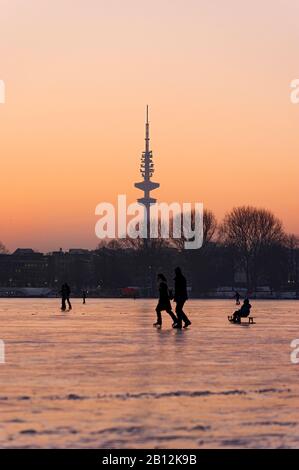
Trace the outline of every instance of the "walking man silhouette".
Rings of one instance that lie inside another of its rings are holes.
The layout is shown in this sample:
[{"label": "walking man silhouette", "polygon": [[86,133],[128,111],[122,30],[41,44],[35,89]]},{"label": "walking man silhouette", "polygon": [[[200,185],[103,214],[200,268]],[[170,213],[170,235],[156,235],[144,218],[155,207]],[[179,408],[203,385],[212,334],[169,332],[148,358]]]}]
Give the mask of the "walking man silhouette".
[{"label": "walking man silhouette", "polygon": [[185,313],[184,314],[183,308],[185,303],[188,299],[187,287],[187,283],[186,279],[183,275],[180,267],[175,268],[175,289],[174,300],[176,304],[176,308],[177,322],[174,326],[174,328],[182,329],[182,324],[184,321],[184,329],[191,325],[191,322]]},{"label": "walking man silhouette", "polygon": [[61,310],[64,311],[66,310],[66,297],[65,288],[65,284],[62,284],[60,291],[61,297]]},{"label": "walking man silhouette", "polygon": [[66,303],[68,304],[69,310],[73,309],[70,301],[70,296],[71,290],[68,284],[66,283],[64,283],[61,288],[60,294],[61,292],[62,301],[61,310],[64,311],[66,310]]},{"label": "walking man silhouette", "polygon": [[70,300],[70,296],[71,290],[68,284],[66,283],[65,283],[66,299],[70,311],[72,308],[72,306]]}]

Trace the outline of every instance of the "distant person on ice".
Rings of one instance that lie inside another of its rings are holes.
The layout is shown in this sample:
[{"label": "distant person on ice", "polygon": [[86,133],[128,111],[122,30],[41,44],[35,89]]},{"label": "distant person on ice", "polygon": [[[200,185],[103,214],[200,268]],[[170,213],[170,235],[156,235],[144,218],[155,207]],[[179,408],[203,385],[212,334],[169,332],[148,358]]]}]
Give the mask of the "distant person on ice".
[{"label": "distant person on ice", "polygon": [[156,308],[157,318],[157,322],[152,326],[161,327],[162,325],[162,316],[160,312],[165,311],[169,314],[173,321],[173,325],[177,324],[177,319],[172,310],[170,299],[169,288],[168,290],[167,280],[163,274],[158,274],[159,292],[159,300],[158,304]]},{"label": "distant person on ice", "polygon": [[82,293],[83,304],[86,304],[87,291],[85,290],[83,290]]},{"label": "distant person on ice", "polygon": [[239,292],[238,293],[236,290],[235,295],[234,297],[236,301],[236,305],[240,305],[240,296]]},{"label": "distant person on ice", "polygon": [[61,292],[62,301],[61,310],[64,311],[66,310],[66,303],[68,304],[69,310],[73,309],[70,301],[70,296],[71,290],[68,284],[66,283],[64,283],[61,288],[60,294]]},{"label": "distant person on ice", "polygon": [[184,314],[183,308],[185,303],[188,299],[187,288],[187,283],[186,279],[182,273],[181,268],[177,267],[175,270],[175,289],[174,300],[176,304],[176,313],[178,321],[174,326],[174,328],[182,329],[182,324],[184,321],[184,329],[191,325],[191,321],[190,321],[185,313]]},{"label": "distant person on ice", "polygon": [[242,306],[239,310],[235,311],[233,315],[233,322],[238,323],[242,322],[241,321],[241,318],[245,318],[249,316],[250,315],[251,305],[248,298],[245,298]]}]

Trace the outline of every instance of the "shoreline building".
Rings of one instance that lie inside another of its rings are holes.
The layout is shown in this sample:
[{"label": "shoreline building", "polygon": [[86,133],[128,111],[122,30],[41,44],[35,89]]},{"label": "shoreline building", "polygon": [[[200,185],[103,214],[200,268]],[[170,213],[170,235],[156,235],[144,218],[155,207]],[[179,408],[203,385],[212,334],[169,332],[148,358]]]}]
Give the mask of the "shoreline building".
[{"label": "shoreline building", "polygon": [[154,173],[153,153],[150,149],[149,114],[148,105],[146,108],[145,141],[145,149],[141,157],[140,172],[144,181],[135,183],[135,187],[143,192],[143,197],[138,199],[137,198],[137,202],[145,206],[146,221],[147,231],[147,236],[146,240],[150,239],[149,238],[150,232],[150,210],[151,206],[157,202],[157,199],[151,197],[151,192],[156,189],[160,187],[160,184],[152,181],[151,179]]}]

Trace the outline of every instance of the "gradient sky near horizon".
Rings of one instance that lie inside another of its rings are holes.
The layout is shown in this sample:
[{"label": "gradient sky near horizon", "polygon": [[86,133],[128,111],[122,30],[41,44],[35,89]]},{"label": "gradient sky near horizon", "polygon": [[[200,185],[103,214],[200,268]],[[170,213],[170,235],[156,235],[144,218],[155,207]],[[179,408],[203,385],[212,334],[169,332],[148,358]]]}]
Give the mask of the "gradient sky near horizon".
[{"label": "gradient sky near horizon", "polygon": [[130,203],[140,196],[133,183],[140,180],[139,163],[144,144],[144,120],[146,103],[150,105],[151,136],[156,168],[155,179],[162,187],[154,193],[160,201],[201,202],[215,213],[219,220],[234,206],[247,204],[270,208],[283,222],[288,231],[299,234],[298,210],[299,206],[299,107],[290,103],[290,82],[299,76],[299,0],[225,0],[37,0],[0,0],[0,78],[6,82],[6,103],[0,106],[1,203],[0,212],[0,239],[11,251],[17,247],[29,247],[44,251],[62,248],[95,247],[98,241],[94,233],[96,205],[101,202],[116,202],[117,194],[127,194]]}]

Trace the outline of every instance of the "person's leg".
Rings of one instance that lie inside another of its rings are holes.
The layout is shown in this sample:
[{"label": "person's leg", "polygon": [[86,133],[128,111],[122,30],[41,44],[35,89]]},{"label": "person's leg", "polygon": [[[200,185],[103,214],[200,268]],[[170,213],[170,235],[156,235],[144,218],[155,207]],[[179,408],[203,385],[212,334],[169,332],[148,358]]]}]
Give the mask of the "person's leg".
[{"label": "person's leg", "polygon": [[178,320],[174,313],[173,313],[171,309],[172,308],[168,309],[165,311],[169,314],[173,321],[173,323],[177,324]]},{"label": "person's leg", "polygon": [[72,307],[69,297],[67,297],[67,301],[69,309],[70,309],[71,311]]},{"label": "person's leg", "polygon": [[186,326],[187,325],[191,325],[191,322],[183,310],[183,307],[185,303],[184,301],[182,305],[181,315],[182,319]]},{"label": "person's leg", "polygon": [[64,311],[66,310],[66,304],[65,297],[62,297],[61,310]]},{"label": "person's leg", "polygon": [[182,328],[182,306],[183,306],[182,302],[178,301],[176,304],[176,310],[177,322],[177,326],[178,328]]},{"label": "person's leg", "polygon": [[157,322],[153,325],[158,325],[156,326],[160,325],[161,327],[162,323],[162,320],[161,311],[158,305],[156,308],[157,320]]},{"label": "person's leg", "polygon": [[237,322],[239,315],[239,311],[238,310],[234,312],[233,317],[233,321],[236,322]]},{"label": "person's leg", "polygon": [[186,301],[180,301],[182,302],[178,302],[179,309],[180,323],[181,325],[183,321],[185,324],[185,326],[187,326],[191,325],[191,322],[183,310],[183,309],[185,302]]}]

